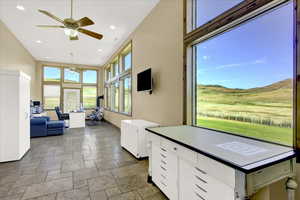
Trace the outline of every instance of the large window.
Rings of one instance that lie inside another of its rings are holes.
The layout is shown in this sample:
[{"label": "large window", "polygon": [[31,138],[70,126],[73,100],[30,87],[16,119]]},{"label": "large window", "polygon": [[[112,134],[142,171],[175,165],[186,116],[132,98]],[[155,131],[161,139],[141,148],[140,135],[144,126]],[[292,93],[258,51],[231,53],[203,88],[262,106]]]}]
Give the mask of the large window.
[{"label": "large window", "polygon": [[83,104],[84,108],[95,108],[96,106],[97,91],[97,87],[93,86],[84,86],[83,89]]},{"label": "large window", "polygon": [[[194,88],[192,104],[193,109],[193,123],[198,126],[211,129],[245,136],[292,146],[293,144],[293,115],[294,107],[293,103],[294,57],[293,49],[294,41],[294,22],[293,18],[294,6],[292,1],[290,1],[243,23],[221,33],[210,36],[198,43],[191,45],[190,57],[194,67],[194,75],[193,88]],[[198,4],[196,9],[204,9],[208,5],[202,4],[202,7]]]},{"label": "large window", "polygon": [[81,103],[85,109],[92,109],[96,107],[96,102],[98,87],[98,70],[91,68],[83,68],[85,69],[74,67],[61,67],[43,66],[43,99],[44,109],[54,109],[55,106],[59,106],[65,111],[70,110],[69,107],[70,102],[67,98],[73,93],[71,92],[76,90],[78,94],[76,98],[76,102],[71,110],[75,110],[80,108]]},{"label": "large window", "polygon": [[45,66],[43,70],[44,74],[43,75],[43,80],[46,81],[50,81],[59,82],[61,78],[61,72],[60,68],[53,67],[49,67]]},{"label": "large window", "polygon": [[64,70],[64,82],[73,83],[80,83],[80,71],[76,69],[66,68]]},{"label": "large window", "polygon": [[53,109],[57,106],[60,106],[60,100],[61,90],[60,85],[44,85],[43,88],[44,100],[43,98],[44,105],[44,109]]},{"label": "large window", "polygon": [[105,83],[105,105],[107,110],[110,110],[115,112],[119,112],[123,114],[131,115],[132,100],[131,93],[132,92],[131,87],[132,87],[131,82],[131,73],[132,63],[131,43],[113,59],[111,63],[109,63],[105,69],[106,78]]}]

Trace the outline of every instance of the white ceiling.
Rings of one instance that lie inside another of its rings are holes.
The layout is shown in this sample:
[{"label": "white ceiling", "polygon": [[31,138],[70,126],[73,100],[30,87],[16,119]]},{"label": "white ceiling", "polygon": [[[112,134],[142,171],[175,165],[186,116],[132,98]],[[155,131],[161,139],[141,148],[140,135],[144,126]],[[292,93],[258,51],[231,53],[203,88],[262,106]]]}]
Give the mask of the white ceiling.
[{"label": "white ceiling", "polygon": [[[62,19],[70,17],[70,0],[0,0],[0,18],[18,39],[33,56],[36,60],[79,64],[92,65],[103,65],[109,58],[120,46],[156,5],[160,0],[74,0],[74,19],[79,19],[86,16],[94,21],[95,25],[89,26],[84,28],[103,34],[104,38],[100,41],[79,33],[79,41],[70,41],[64,33],[62,29],[40,29],[34,25],[57,25],[59,23],[44,15],[38,12],[38,9],[46,10]],[[21,11],[16,8],[17,4],[24,6],[25,10]],[[117,28],[113,31],[109,26],[113,25]],[[38,39],[43,43],[36,43]],[[102,53],[97,50],[102,48]],[[73,52],[73,58],[69,53]]]}]

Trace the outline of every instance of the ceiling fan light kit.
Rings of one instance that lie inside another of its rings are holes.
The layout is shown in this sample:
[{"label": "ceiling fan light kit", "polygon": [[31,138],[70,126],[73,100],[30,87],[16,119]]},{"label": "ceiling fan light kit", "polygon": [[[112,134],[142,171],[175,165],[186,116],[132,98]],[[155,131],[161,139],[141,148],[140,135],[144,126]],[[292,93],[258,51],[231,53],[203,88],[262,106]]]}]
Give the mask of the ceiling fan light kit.
[{"label": "ceiling fan light kit", "polygon": [[74,20],[73,17],[73,0],[71,0],[71,17],[63,20],[44,10],[39,10],[42,14],[46,15],[54,20],[63,24],[63,26],[59,25],[39,25],[36,27],[45,28],[62,28],[64,29],[64,33],[68,36],[70,40],[78,40],[78,34],[79,32],[99,40],[103,38],[103,35],[86,29],[80,28],[92,25],[95,23],[92,20],[87,17],[84,17],[78,20]]}]

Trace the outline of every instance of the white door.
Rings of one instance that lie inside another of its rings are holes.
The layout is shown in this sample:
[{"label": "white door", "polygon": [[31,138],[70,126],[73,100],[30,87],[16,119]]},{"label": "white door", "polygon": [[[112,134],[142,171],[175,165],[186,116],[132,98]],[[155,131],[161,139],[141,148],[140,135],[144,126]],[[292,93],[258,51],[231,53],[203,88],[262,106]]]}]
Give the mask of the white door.
[{"label": "white door", "polygon": [[64,89],[64,106],[63,104],[64,111],[65,113],[69,113],[71,111],[75,111],[80,109],[80,89]]}]

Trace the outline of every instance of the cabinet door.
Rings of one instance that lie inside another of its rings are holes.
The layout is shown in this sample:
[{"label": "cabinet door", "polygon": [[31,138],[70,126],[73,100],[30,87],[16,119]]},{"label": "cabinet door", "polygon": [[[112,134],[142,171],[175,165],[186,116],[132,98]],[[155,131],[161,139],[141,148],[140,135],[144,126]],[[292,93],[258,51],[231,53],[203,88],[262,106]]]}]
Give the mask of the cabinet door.
[{"label": "cabinet door", "polygon": [[135,126],[129,125],[127,130],[128,131],[126,135],[128,137],[125,139],[127,142],[127,147],[128,151],[129,151],[134,155],[137,157],[139,157],[138,154],[138,128]]}]

